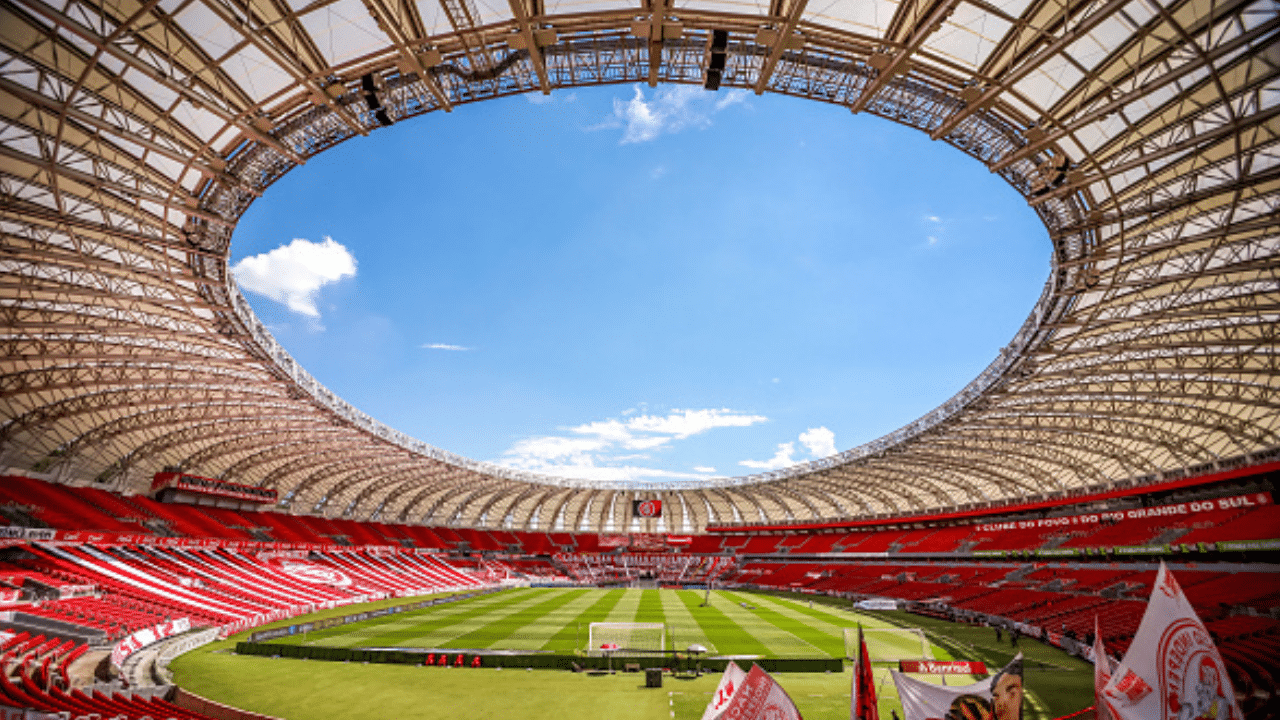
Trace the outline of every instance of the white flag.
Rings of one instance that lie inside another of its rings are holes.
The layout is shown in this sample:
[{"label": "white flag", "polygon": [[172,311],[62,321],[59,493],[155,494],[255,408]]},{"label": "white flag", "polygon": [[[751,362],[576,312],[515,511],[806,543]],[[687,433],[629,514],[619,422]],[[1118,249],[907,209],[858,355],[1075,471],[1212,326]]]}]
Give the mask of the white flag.
[{"label": "white flag", "polygon": [[1102,694],[1114,671],[1116,664],[1106,651],[1100,632],[1099,620],[1095,614],[1095,622],[1094,641],[1092,649],[1094,664],[1095,700],[1095,720],[1114,720],[1102,698]]},{"label": "white flag", "polygon": [[1242,720],[1243,716],[1238,706],[1226,668],[1215,644],[1174,578],[1162,561],[1145,613],[1128,651],[1105,686],[1100,698],[1113,720]]},{"label": "white flag", "polygon": [[713,720],[721,713],[742,685],[747,674],[733,662],[729,661],[726,667],[725,672],[714,694],[703,715],[701,720]]},{"label": "white flag", "polygon": [[905,720],[1022,720],[1023,676],[1022,657],[1020,652],[1003,668],[990,678],[972,684],[960,686],[941,686],[915,679],[896,671],[891,672],[903,708]]}]

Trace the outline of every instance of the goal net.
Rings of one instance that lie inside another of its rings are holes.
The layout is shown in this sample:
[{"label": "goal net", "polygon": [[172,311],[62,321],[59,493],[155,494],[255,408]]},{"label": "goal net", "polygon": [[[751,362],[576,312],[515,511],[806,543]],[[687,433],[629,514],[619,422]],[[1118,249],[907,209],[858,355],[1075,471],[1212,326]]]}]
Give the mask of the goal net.
[{"label": "goal net", "polygon": [[[863,636],[867,646],[869,659],[873,661],[932,660],[933,656],[930,650],[930,645],[923,631],[918,628],[863,628]],[[844,628],[844,638],[847,658],[856,658],[858,651],[858,628]]]},{"label": "goal net", "polygon": [[592,622],[589,626],[588,651],[592,654],[599,655],[609,651],[622,655],[644,653],[660,653],[665,651],[666,629],[663,623]]}]

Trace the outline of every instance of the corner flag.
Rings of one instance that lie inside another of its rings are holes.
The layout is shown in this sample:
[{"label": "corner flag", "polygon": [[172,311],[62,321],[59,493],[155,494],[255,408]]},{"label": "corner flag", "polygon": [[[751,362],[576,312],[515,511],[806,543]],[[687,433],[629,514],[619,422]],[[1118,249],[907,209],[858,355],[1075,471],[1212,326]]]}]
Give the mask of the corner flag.
[{"label": "corner flag", "polygon": [[854,664],[851,693],[851,720],[878,720],[878,709],[874,681],[868,652],[863,635],[862,628],[859,622],[858,629],[858,651]]}]

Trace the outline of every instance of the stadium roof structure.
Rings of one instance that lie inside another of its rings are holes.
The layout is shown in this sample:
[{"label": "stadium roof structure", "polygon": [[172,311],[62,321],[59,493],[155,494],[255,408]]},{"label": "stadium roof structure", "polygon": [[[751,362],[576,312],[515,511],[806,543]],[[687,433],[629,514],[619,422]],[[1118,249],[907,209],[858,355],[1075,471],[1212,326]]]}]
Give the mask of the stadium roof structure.
[{"label": "stadium roof structure", "polygon": [[[362,519],[482,527],[689,532],[717,524],[895,516],[1067,496],[1258,464],[1276,456],[1280,397],[1277,332],[1280,322],[1280,7],[1275,0],[777,0],[752,4],[711,0],[585,0],[581,2],[437,0],[4,0],[0,7],[0,306],[4,351],[0,364],[0,469],[139,490],[163,467],[278,489],[288,510]],[[979,378],[934,411],[888,436],[823,460],[761,475],[708,481],[617,485],[535,475],[465,459],[406,436],[359,412],[313,379],[269,335],[239,293],[228,271],[228,246],[238,218],[279,177],[339,142],[427,113],[500,96],[606,83],[685,83],[779,93],[840,105],[917,128],[999,173],[1039,213],[1053,242],[1051,275],[1023,327]],[[632,520],[630,498],[664,498],[663,520]]]}]

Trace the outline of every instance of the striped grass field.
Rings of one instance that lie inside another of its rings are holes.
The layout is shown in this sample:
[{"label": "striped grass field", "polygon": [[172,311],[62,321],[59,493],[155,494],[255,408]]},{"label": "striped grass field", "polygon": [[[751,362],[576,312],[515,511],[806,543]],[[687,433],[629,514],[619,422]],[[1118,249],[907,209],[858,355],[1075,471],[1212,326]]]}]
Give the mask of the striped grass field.
[{"label": "striped grass field", "polygon": [[[700,644],[715,654],[786,658],[845,657],[844,630],[861,623],[866,627],[893,627],[883,621],[820,603],[810,608],[807,601],[727,591],[712,591],[709,606],[703,606],[704,592],[691,590],[645,589],[520,588],[468,600],[308,634],[306,644],[333,647],[402,647],[456,649],[501,649],[571,653],[586,649],[590,622],[660,622],[668,625],[668,649]],[[297,637],[278,640],[296,644]]]},{"label": "striped grass field", "polygon": [[[697,642],[722,654],[786,657],[844,656],[843,629],[861,622],[864,627],[925,627],[935,657],[981,660],[1000,668],[1014,653],[1007,643],[996,643],[991,629],[965,626],[899,612],[854,614],[846,601],[805,596],[728,591],[712,592],[710,607],[702,607],[702,591],[591,589],[518,589],[307,635],[307,643],[338,647],[445,647],[453,649],[503,648],[568,652],[585,645],[587,622],[665,622],[681,648]],[[645,689],[642,675],[630,674],[594,676],[556,671],[521,671],[308,661],[233,654],[232,648],[247,632],[182,655],[172,665],[178,685],[205,697],[288,720],[438,720],[503,720],[698,720],[719,679],[715,673],[691,680],[667,679],[663,689]],[[1052,720],[1092,703],[1092,667],[1054,648],[1027,640],[1021,648],[1028,658],[1025,720]],[[850,664],[841,673],[780,673],[776,677],[808,720],[848,720]],[[902,710],[887,672],[892,663],[877,663],[875,669],[881,718]],[[325,611],[279,624],[287,624],[407,602],[403,599]],[[280,642],[301,642],[297,635]]]}]

